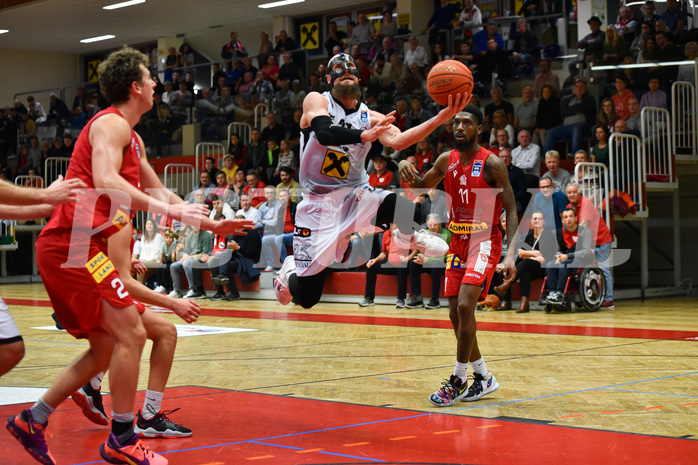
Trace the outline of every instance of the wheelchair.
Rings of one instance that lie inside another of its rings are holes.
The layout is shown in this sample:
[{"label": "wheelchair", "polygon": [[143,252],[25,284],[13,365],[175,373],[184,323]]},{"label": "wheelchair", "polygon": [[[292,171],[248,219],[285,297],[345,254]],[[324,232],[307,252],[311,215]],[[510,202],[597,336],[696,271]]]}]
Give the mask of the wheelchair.
[{"label": "wheelchair", "polygon": [[546,302],[549,291],[546,289],[547,279],[546,275],[541,290],[538,305],[543,306],[546,313],[550,313],[554,310],[564,312],[574,312],[580,305],[590,312],[596,312],[602,305],[605,299],[606,287],[606,283],[602,272],[600,268],[593,266],[589,266],[570,270],[570,274],[565,285],[563,293],[563,303],[554,305]]}]

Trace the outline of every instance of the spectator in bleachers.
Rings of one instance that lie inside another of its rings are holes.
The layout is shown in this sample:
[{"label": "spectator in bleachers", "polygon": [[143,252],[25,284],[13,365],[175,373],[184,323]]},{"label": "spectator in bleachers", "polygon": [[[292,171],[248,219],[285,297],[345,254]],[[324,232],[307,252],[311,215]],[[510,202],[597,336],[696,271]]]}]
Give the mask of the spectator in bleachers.
[{"label": "spectator in bleachers", "polygon": [[63,142],[63,138],[59,137],[55,137],[53,140],[53,144],[49,150],[49,156],[53,158],[61,158],[68,157],[69,153]]},{"label": "spectator in bleachers", "polygon": [[398,186],[398,180],[392,171],[387,169],[387,159],[383,153],[379,153],[373,156],[373,165],[374,171],[369,176],[369,184],[374,188],[378,187],[385,189],[390,190]]},{"label": "spectator in bleachers", "polygon": [[261,135],[261,139],[264,143],[273,137],[277,142],[286,138],[286,131],[285,127],[276,121],[276,117],[273,112],[269,112],[266,116],[267,126],[262,130]]},{"label": "spectator in bleachers", "polygon": [[[677,77],[677,81],[682,81],[694,83],[696,82],[695,65],[691,65],[689,66],[680,66]],[[686,56],[686,60],[694,62],[698,57],[698,45],[695,41],[691,41],[686,43],[684,51]]]},{"label": "spectator in bleachers", "polygon": [[487,24],[486,28],[473,35],[472,40],[475,55],[480,57],[486,54],[488,50],[488,39],[494,39],[499,49],[505,49],[503,37],[499,34],[497,26],[494,21],[490,20]]},{"label": "spectator in bleachers", "polygon": [[245,57],[249,55],[246,49],[238,39],[237,32],[234,31],[230,33],[230,41],[222,47],[221,56],[228,64],[228,69],[231,69],[231,63]]},{"label": "spectator in bleachers", "polygon": [[549,262],[547,268],[547,285],[549,292],[545,303],[554,304],[562,304],[564,300],[564,292],[570,272],[569,267],[574,261],[574,266],[580,266],[589,263],[591,251],[593,246],[589,229],[579,224],[577,220],[575,208],[566,208],[562,214],[562,227],[556,230],[558,251],[554,261]]},{"label": "spectator in bleachers", "polygon": [[[309,75],[309,85],[308,92],[317,92],[321,93],[329,90],[329,87],[326,82],[322,82],[319,75],[314,73]],[[371,78],[373,81],[373,74]]]},{"label": "spectator in bleachers", "polygon": [[388,90],[400,93],[403,91],[408,74],[408,68],[403,63],[401,58],[397,54],[393,54],[390,58],[390,69],[388,75],[388,80],[384,81],[384,85]]},{"label": "spectator in bleachers", "polygon": [[507,53],[504,49],[499,46],[495,38],[487,38],[487,49],[484,54],[479,54],[476,60],[478,65],[474,76],[476,80],[489,83],[492,79],[493,73],[497,73],[498,78],[508,78],[511,74],[511,67]]},{"label": "spectator in bleachers", "polygon": [[615,26],[609,25],[606,30],[606,41],[604,44],[604,50],[603,59],[605,64],[610,65],[617,65],[623,63],[624,58],[630,54],[629,49],[629,45],[624,38],[620,36]]},{"label": "spectator in bleachers", "polygon": [[288,255],[286,248],[293,245],[293,237],[295,226],[296,203],[290,200],[290,196],[289,191],[285,189],[280,189],[277,200],[280,204],[278,215],[274,225],[271,221],[266,225],[262,239],[262,254],[266,259],[267,265],[266,272],[269,268],[269,265],[279,267]]},{"label": "spectator in bleachers", "polygon": [[267,184],[261,181],[257,170],[251,169],[246,172],[246,177],[247,185],[243,188],[243,192],[249,193],[251,197],[250,200],[252,206],[256,208],[267,200],[264,191]]},{"label": "spectator in bleachers", "polygon": [[558,152],[554,150],[545,153],[545,163],[548,171],[543,174],[542,177],[552,179],[556,189],[560,190],[562,192],[566,192],[566,187],[570,182],[571,175],[568,171],[560,167],[560,156]]},{"label": "spectator in bleachers", "polygon": [[277,162],[274,167],[272,175],[270,176],[272,184],[278,184],[280,181],[280,170],[283,168],[289,168],[292,173],[295,169],[297,164],[297,156],[291,149],[289,141],[287,139],[283,139],[279,144],[279,150]]},{"label": "spectator in bleachers", "polygon": [[264,79],[270,82],[272,86],[276,86],[279,75],[280,69],[276,61],[276,57],[273,55],[268,55],[265,65],[261,67],[260,71],[262,72]]},{"label": "spectator in bleachers", "polygon": [[247,101],[251,101],[251,96],[256,95],[260,102],[264,102],[273,98],[274,94],[274,88],[272,83],[264,78],[263,71],[258,71],[256,75],[252,85],[246,94]]},{"label": "spectator in bleachers", "polygon": [[471,72],[475,72],[477,68],[477,64],[475,62],[475,57],[472,51],[472,47],[470,42],[465,41],[460,43],[460,52],[450,58],[459,61],[469,67]]},{"label": "spectator in bleachers", "polygon": [[475,5],[474,0],[464,0],[464,7],[460,14],[458,21],[458,26],[463,28],[462,41],[461,43],[464,43],[468,40],[475,34],[483,30],[482,25],[483,21],[482,14],[477,5]]},{"label": "spectator in bleachers", "polygon": [[169,106],[170,103],[174,94],[173,86],[172,82],[168,81],[165,81],[164,84],[165,91],[161,94],[162,102]]},{"label": "spectator in bleachers", "polygon": [[38,138],[35,136],[29,138],[29,145],[27,157],[27,162],[25,166],[26,171],[32,169],[36,172],[40,174],[42,166],[42,150],[39,144]]},{"label": "spectator in bleachers", "polygon": [[219,63],[212,63],[211,66],[212,67],[211,72],[211,84],[212,82],[211,90],[214,91],[218,88],[224,85],[227,85],[226,77],[226,73],[221,70]]},{"label": "spectator in bleachers", "polygon": [[276,44],[274,48],[274,52],[278,54],[284,52],[296,50],[298,48],[296,44],[295,40],[288,36],[287,30],[281,30],[278,35]]},{"label": "spectator in bleachers", "polygon": [[513,125],[515,118],[513,105],[508,101],[503,99],[503,90],[499,87],[494,87],[491,92],[492,96],[492,102],[485,107],[485,125],[488,131],[493,127],[493,119],[494,113],[498,110],[503,110],[506,115],[506,124]]},{"label": "spectator in bleachers", "polygon": [[324,44],[327,51],[328,56],[333,56],[334,54],[332,52],[334,47],[337,46],[343,47],[344,42],[343,41],[346,37],[345,32],[338,30],[337,26],[335,21],[330,21],[328,25],[328,32],[325,39]]},{"label": "spectator in bleachers", "polygon": [[672,35],[675,41],[681,41],[684,37],[686,33],[687,17],[686,12],[682,10],[682,9],[676,0],[667,0],[667,10],[659,17],[667,26],[668,30]]},{"label": "spectator in bleachers", "polygon": [[640,34],[638,34],[630,45],[630,52],[636,62],[637,58],[640,52],[646,45],[647,40],[654,34],[654,30],[651,24],[647,22],[642,22],[641,25]]},{"label": "spectator in bleachers", "polygon": [[613,132],[613,130],[615,123],[620,117],[616,114],[615,105],[611,98],[607,98],[602,101],[601,106],[598,117],[598,124],[604,125],[608,128],[609,132]]},{"label": "spectator in bleachers", "polygon": [[381,24],[379,30],[374,33],[374,39],[378,41],[383,39],[384,37],[388,37],[392,40],[398,33],[398,27],[397,23],[393,19],[393,15],[391,11],[387,10],[383,12]]},{"label": "spectator in bleachers", "polygon": [[137,258],[142,261],[142,265],[146,267],[145,273],[135,275],[139,283],[146,283],[150,277],[161,267],[161,250],[164,243],[163,235],[159,231],[158,227],[152,219],[148,218],[146,221],[144,230],[140,240],[140,252]]},{"label": "spectator in bleachers", "polygon": [[291,105],[290,100],[294,93],[290,89],[290,82],[287,80],[280,80],[278,90],[274,96],[274,105],[275,109],[279,114],[279,118],[284,125],[289,124],[292,119],[293,108]]},{"label": "spectator in bleachers", "polygon": [[65,132],[63,135],[63,145],[65,149],[65,152],[67,157],[71,157],[73,153],[74,147],[74,140],[73,135],[69,132]]},{"label": "spectator in bleachers", "polygon": [[504,148],[499,150],[498,156],[507,168],[509,181],[513,191],[516,203],[518,215],[522,215],[524,213],[529,202],[529,196],[527,190],[527,183],[524,171],[520,168],[512,164],[511,148]]},{"label": "spectator in bleachers", "polygon": [[524,129],[519,132],[517,138],[519,145],[512,150],[512,163],[523,170],[526,176],[527,187],[534,188],[538,185],[538,181],[540,176],[540,171],[541,151],[540,147],[535,144],[531,143],[531,137],[530,132]]},{"label": "spectator in bleachers", "polygon": [[379,44],[376,44],[372,46],[367,57],[370,66],[375,66],[377,62],[378,56],[382,55],[385,60],[389,62],[391,57],[396,53],[395,46],[391,38],[386,36],[382,40]]},{"label": "spectator in bleachers", "polygon": [[253,207],[251,204],[252,197],[249,192],[244,192],[244,190],[239,194],[240,200],[240,208],[236,212],[236,217],[242,216],[247,220],[255,221],[256,223],[258,212],[257,208]]},{"label": "spectator in bleachers", "polygon": [[269,39],[269,35],[265,32],[260,32],[260,43],[258,55],[257,54],[258,65],[261,69],[266,63],[267,65],[267,60],[273,51],[274,45]]},{"label": "spectator in bleachers", "polygon": [[291,85],[291,94],[289,98],[289,103],[290,107],[294,110],[294,112],[302,109],[302,103],[306,96],[307,95],[305,91],[301,89],[300,79],[294,79]]},{"label": "spectator in bleachers", "polygon": [[641,120],[640,105],[637,98],[632,98],[628,100],[628,109],[630,114],[626,120],[629,129],[641,131]]},{"label": "spectator in bleachers", "polygon": [[[416,94],[422,96],[422,90],[424,87],[425,77],[417,63],[412,63],[409,68],[409,74],[407,75],[402,93],[406,95],[412,94]],[[396,116],[396,123],[397,121],[397,114]],[[396,126],[400,127],[398,123]]]},{"label": "spectator in bleachers", "polygon": [[577,45],[578,48],[585,51],[585,55],[591,53],[594,57],[594,61],[600,62],[603,56],[604,51],[603,46],[606,38],[605,34],[601,29],[602,23],[598,16],[592,16],[587,22],[591,30],[591,32],[579,41]]},{"label": "spectator in bleachers", "polygon": [[27,108],[29,116],[36,124],[41,124],[47,120],[47,116],[46,112],[43,107],[39,102],[35,101],[34,97],[30,95],[27,98]]},{"label": "spectator in bleachers", "polygon": [[276,185],[277,193],[277,197],[282,188],[288,191],[292,202],[297,203],[302,199],[300,184],[294,179],[294,169],[287,166],[281,166],[279,169],[279,174],[280,182]]},{"label": "spectator in bleachers", "polygon": [[421,32],[423,34],[429,30],[429,45],[432,46],[438,42],[445,44],[445,35],[440,30],[452,30],[454,21],[460,12],[458,6],[445,0],[441,0],[440,5],[435,8],[433,13],[426,26]]},{"label": "spectator in bleachers", "polygon": [[[209,219],[215,220],[217,215],[222,215],[226,219],[233,219],[235,216],[234,208],[225,198],[223,194],[225,193],[225,188],[223,188],[221,195],[217,194],[222,191],[217,188],[212,191],[211,195],[212,207],[213,207],[209,215]],[[228,192],[234,195],[235,194],[229,191]]]},{"label": "spectator in bleachers", "polygon": [[555,188],[554,184],[550,178],[541,178],[539,181],[539,192],[533,197],[533,211],[539,211],[543,212],[546,229],[551,230],[559,229],[561,226],[561,214],[568,202],[566,195]]},{"label": "spectator in bleachers", "polygon": [[626,6],[622,6],[619,11],[619,16],[615,27],[621,37],[623,37],[628,45],[632,44],[635,38],[640,32],[640,23],[635,18],[632,11]]},{"label": "spectator in bleachers", "polygon": [[435,42],[431,47],[431,49],[429,61],[429,65],[432,67],[438,63],[445,60],[451,58],[444,52],[444,48],[440,42]]},{"label": "spectator in bleachers", "polygon": [[[452,149],[454,144],[455,139],[453,131],[453,121],[452,119],[445,122],[442,126],[442,130],[439,134],[437,141],[436,152],[437,154],[441,154]],[[475,94],[470,102],[476,98]]]},{"label": "spectator in bleachers", "polygon": [[[655,37],[657,48],[657,54],[656,61],[661,63],[663,62],[680,61],[684,59],[683,54],[680,49],[670,42],[666,33],[658,30]],[[667,84],[676,79],[678,72],[678,66],[663,66],[658,69],[658,74],[661,82]]]},{"label": "spectator in bleachers", "polygon": [[526,129],[530,132],[533,132],[536,126],[536,117],[538,109],[538,99],[534,99],[533,95],[533,91],[530,86],[526,86],[522,91],[522,100],[515,108],[514,112],[515,116],[514,121],[514,130],[517,132],[522,129]]},{"label": "spectator in bleachers", "polygon": [[506,149],[510,151],[512,150],[512,146],[509,142],[509,131],[503,128],[500,129],[494,128],[493,129],[491,134],[495,136],[494,139],[490,138],[489,145],[490,145],[489,150],[497,155],[501,152],[499,151]]},{"label": "spectator in bleachers", "polygon": [[516,34],[511,55],[514,63],[516,75],[525,76],[532,76],[534,70],[533,63],[539,51],[539,45],[535,34],[528,29],[527,22],[522,19],[517,21],[516,26]]},{"label": "spectator in bleachers", "polygon": [[[211,184],[215,187],[214,181],[216,180],[216,176],[219,170],[216,166],[215,159],[209,156],[205,158],[204,163],[204,170],[208,173],[208,177]],[[205,187],[202,180],[200,175],[200,182],[202,182],[201,187]]]},{"label": "spectator in bleachers", "polygon": [[[602,192],[599,181],[599,177],[594,169],[585,169],[580,171],[575,181],[585,193],[594,205],[598,205],[602,200]],[[590,157],[585,150],[579,149],[574,155],[575,168],[580,163],[592,161]]]},{"label": "spectator in bleachers", "polygon": [[266,156],[267,144],[262,142],[260,131],[256,128],[252,128],[250,135],[250,143],[247,145],[246,150],[245,160],[243,165],[243,169],[245,173],[250,170],[253,170],[257,172],[258,176],[266,176],[263,165]]},{"label": "spectator in bleachers", "polygon": [[[58,98],[55,93],[51,93],[49,97],[50,99],[50,104],[47,119],[50,122],[54,122],[58,125],[60,130],[67,123],[70,118],[70,112],[67,106],[64,101]],[[62,131],[56,131],[61,133]]]},{"label": "spectator in bleachers", "polygon": [[540,98],[537,105],[537,110],[535,118],[535,126],[532,132],[533,136],[532,142],[540,146],[544,145],[547,135],[547,131],[552,128],[561,124],[562,120],[560,114],[560,101],[556,94],[553,86],[546,84],[542,89]]},{"label": "spectator in bleachers", "polygon": [[237,88],[236,95],[241,96],[245,99],[246,102],[249,102],[249,95],[254,85],[255,85],[254,74],[247,71],[243,73],[243,77],[238,83]]},{"label": "spectator in bleachers", "polygon": [[405,126],[405,130],[415,127],[433,117],[432,113],[428,110],[422,107],[422,102],[419,96],[415,95],[411,97],[410,102],[411,108],[407,115]]},{"label": "spectator in bleachers", "polygon": [[18,173],[21,175],[26,175],[28,168],[27,168],[29,153],[29,145],[25,143],[20,146],[18,158],[19,159],[18,166]]},{"label": "spectator in bleachers", "polygon": [[19,126],[19,144],[28,144],[31,137],[37,137],[37,127],[35,122],[30,119],[28,113],[21,114],[21,120]]},{"label": "spectator in bleachers", "polygon": [[[276,189],[272,186],[265,186],[264,191],[265,202],[259,204],[255,228],[258,233],[263,237],[262,242],[264,244],[264,236],[271,236],[275,235],[275,229],[282,214],[281,210],[281,203],[276,197]],[[265,272],[269,272],[274,271],[273,264],[273,256],[265,253],[260,263],[263,267],[266,262]]]},{"label": "spectator in bleachers", "polygon": [[[193,51],[188,43],[184,43],[180,45],[179,51],[181,70],[182,75],[185,76],[185,82],[186,80],[186,74],[189,73],[192,77],[196,75],[196,68],[194,65],[195,60]],[[190,91],[193,89],[189,89]]]},{"label": "spectator in bleachers", "polygon": [[513,126],[509,122],[505,110],[500,109],[493,112],[489,144],[491,146],[495,145],[495,141],[500,147],[504,147],[501,140],[498,139],[497,136],[500,130],[505,130],[508,136],[507,144],[510,148],[514,146],[515,132]]},{"label": "spectator in bleachers", "polygon": [[569,206],[574,207],[577,214],[578,221],[580,226],[590,229],[592,246],[594,249],[595,257],[604,276],[606,284],[606,291],[605,300],[601,307],[613,307],[613,281],[610,269],[610,258],[613,239],[604,219],[600,214],[598,210],[589,199],[581,195],[579,187],[576,183],[570,183],[567,188],[567,195],[569,202]]},{"label": "spectator in bleachers", "polygon": [[293,62],[291,53],[287,52],[282,55],[282,63],[279,70],[279,79],[287,79],[291,82],[299,79],[299,73],[297,65]]},{"label": "spectator in bleachers", "polygon": [[234,219],[234,210],[239,207],[239,197],[233,190],[229,189],[228,184],[226,181],[226,175],[224,171],[219,171],[216,175],[216,186],[210,193],[213,209],[210,215],[210,219],[214,219],[216,209],[215,198],[221,199],[223,204],[228,207],[222,212],[226,219]]},{"label": "spectator in bleachers", "polygon": [[252,60],[249,56],[245,56],[240,60],[242,63],[241,70],[244,78],[244,74],[248,72],[252,74],[253,79],[254,77],[259,70],[259,69],[254,66]]},{"label": "spectator in bleachers", "polygon": [[609,148],[608,144],[611,132],[606,124],[599,124],[594,128],[594,132],[597,143],[592,147],[591,152],[592,159],[594,162],[601,163],[608,167],[609,165]]},{"label": "spectator in bleachers", "polygon": [[534,79],[533,87],[534,97],[540,97],[542,89],[545,85],[551,86],[554,90],[554,96],[559,98],[560,94],[560,84],[558,75],[551,70],[551,62],[547,59],[542,59],[540,62],[540,72]]},{"label": "spectator in bleachers", "polygon": [[416,167],[419,172],[422,173],[425,165],[433,163],[435,159],[434,152],[433,148],[430,141],[428,137],[426,137],[417,143],[417,147],[414,155],[415,157]]},{"label": "spectator in bleachers", "polygon": [[[427,257],[419,252],[407,263],[407,267],[410,278],[410,294],[406,303],[406,308],[418,308],[425,307],[428,309],[440,308],[439,294],[445,270],[445,257]],[[440,236],[446,243],[450,244],[451,236],[450,231],[442,226],[442,220],[437,214],[433,213],[428,215],[426,221],[428,230],[431,234]],[[427,304],[425,305],[422,298],[421,287],[421,274],[424,272],[430,274],[432,283],[431,296]]]},{"label": "spectator in bleachers", "polygon": [[274,171],[279,159],[280,147],[275,137],[271,137],[266,141],[267,147],[266,156],[265,161],[263,165],[265,165],[265,181],[269,184],[276,184],[278,181],[273,176]]},{"label": "spectator in bleachers", "polygon": [[627,101],[631,98],[635,98],[635,95],[630,87],[629,79],[623,73],[619,73],[615,80],[615,87],[617,92],[612,97],[616,114],[622,119],[627,119],[629,112],[627,105]]},{"label": "spectator in bleachers", "polygon": [[195,284],[193,268],[207,268],[206,263],[211,252],[212,242],[212,237],[210,233],[195,227],[191,227],[191,230],[186,237],[184,246],[179,260],[171,264],[170,271],[173,284],[173,290],[168,296],[172,298],[182,298],[181,272],[184,271],[188,280],[189,290],[184,298],[195,299],[202,298],[206,296],[201,279],[200,273],[198,273],[199,280]]},{"label": "spectator in bleachers", "polygon": [[[234,301],[239,300],[240,296],[236,286],[235,276],[239,277],[243,285],[247,285],[255,281],[259,278],[259,270],[254,266],[259,260],[261,253],[261,240],[258,233],[253,229],[248,229],[245,235],[232,235],[226,236],[225,240],[227,244],[227,248],[231,251],[230,262],[224,262],[222,260],[218,272],[220,274],[213,279],[213,283],[221,290],[228,293],[219,300]],[[220,298],[218,291],[216,294]]]},{"label": "spectator in bleachers", "polygon": [[[667,97],[665,92],[660,89],[659,77],[651,77],[649,80],[649,92],[643,93],[639,106],[639,111],[646,107],[654,107],[666,109],[667,107]],[[627,122],[628,118],[624,118]],[[630,124],[628,124],[629,128]]]},{"label": "spectator in bleachers", "polygon": [[164,80],[172,82],[173,77],[173,71],[179,68],[180,64],[179,60],[180,58],[176,48],[172,46],[168,48],[168,54],[165,61]]},{"label": "spectator in bleachers", "polygon": [[428,56],[425,49],[420,45],[418,40],[416,36],[411,36],[409,39],[409,48],[405,53],[405,57],[404,61],[405,65],[411,68],[412,63],[417,64],[420,69],[424,69],[428,64]]},{"label": "spectator in bleachers", "polygon": [[225,74],[225,80],[227,85],[231,87],[231,89],[236,89],[240,81],[243,77],[244,72],[239,60],[234,60],[229,64],[228,70]]},{"label": "spectator in bleachers", "polygon": [[177,246],[179,234],[171,229],[166,229],[164,233],[164,240],[160,250],[160,262],[161,266],[157,269],[156,279],[158,284],[154,291],[158,293],[165,294],[170,292],[173,288],[172,278],[170,272],[171,264],[178,260],[177,255]]},{"label": "spectator in bleachers", "polygon": [[653,1],[649,0],[644,3],[643,10],[644,14],[642,18],[642,22],[647,23],[654,29],[656,22],[661,18],[655,12],[655,6]]},{"label": "spectator in bleachers", "polygon": [[246,180],[246,175],[244,170],[240,166],[236,171],[232,181],[228,185],[229,190],[235,193],[239,198],[241,195],[246,185],[247,185]]},{"label": "spectator in bleachers", "polygon": [[85,111],[87,104],[89,101],[86,95],[82,86],[79,86],[76,91],[76,95],[73,100],[73,103],[71,111],[73,117],[81,117]]},{"label": "spectator in bleachers", "polygon": [[545,144],[544,151],[547,152],[554,149],[554,144],[559,140],[567,140],[572,139],[572,152],[576,152],[581,146],[582,138],[589,134],[590,129],[594,123],[596,118],[596,105],[594,99],[587,91],[586,84],[582,81],[577,81],[574,86],[574,94],[561,103],[560,113],[563,118],[562,125],[551,128],[548,132]]},{"label": "spectator in bleachers", "polygon": [[[238,134],[232,132],[226,153],[231,157],[226,156],[224,159],[224,167],[221,169],[226,173],[229,183],[231,182],[237,169],[243,166],[246,156],[246,148],[242,143]],[[225,161],[229,158],[230,165]]]},{"label": "spectator in bleachers", "polygon": [[186,121],[188,117],[187,111],[193,106],[193,94],[188,90],[186,81],[181,81],[179,84],[179,90],[173,93],[172,97],[169,104],[175,119],[182,123]]},{"label": "spectator in bleachers", "polygon": [[407,268],[406,263],[402,260],[406,260],[408,255],[407,251],[399,250],[395,247],[391,247],[392,243],[392,232],[395,226],[391,224],[391,228],[383,234],[381,251],[377,257],[369,259],[366,265],[366,274],[365,297],[358,305],[362,307],[370,306],[374,305],[375,293],[377,274],[384,274],[397,275],[398,288],[396,308],[405,308],[405,300],[407,292]]},{"label": "spectator in bleachers", "polygon": [[302,115],[302,109],[296,109],[293,114],[293,120],[290,125],[288,135],[289,142],[293,150],[298,152],[298,148],[300,143],[300,135],[301,131],[300,126],[300,122]]},{"label": "spectator in bleachers", "polygon": [[[380,98],[380,93],[385,91],[389,87],[388,83],[390,70],[391,65],[385,61],[385,58],[379,54],[376,65],[373,69],[368,85],[368,94],[375,98]],[[321,92],[323,91],[317,90]]]},{"label": "spectator in bleachers", "polygon": [[552,230],[545,227],[544,214],[540,211],[535,211],[531,218],[531,228],[525,236],[522,245],[519,249],[516,263],[517,273],[514,281],[495,287],[495,291],[501,295],[505,295],[513,283],[519,280],[521,297],[520,304],[516,311],[518,313],[525,313],[529,311],[529,304],[530,290],[532,281],[546,276],[546,270],[540,266],[552,260],[555,250],[555,238]]}]

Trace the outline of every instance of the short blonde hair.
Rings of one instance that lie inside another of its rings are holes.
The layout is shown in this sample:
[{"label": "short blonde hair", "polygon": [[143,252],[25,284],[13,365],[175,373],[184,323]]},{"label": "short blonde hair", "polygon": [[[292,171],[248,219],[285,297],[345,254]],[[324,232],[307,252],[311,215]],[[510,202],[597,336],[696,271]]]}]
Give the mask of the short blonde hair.
[{"label": "short blonde hair", "polygon": [[550,158],[557,158],[559,161],[560,157],[559,152],[555,150],[551,150],[545,153],[545,160],[549,159]]}]

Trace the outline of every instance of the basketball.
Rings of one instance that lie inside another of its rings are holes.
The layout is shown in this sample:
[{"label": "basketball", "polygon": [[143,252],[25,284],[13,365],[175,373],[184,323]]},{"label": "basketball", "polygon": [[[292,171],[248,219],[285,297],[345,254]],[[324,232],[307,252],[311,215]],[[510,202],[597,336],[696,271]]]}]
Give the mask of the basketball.
[{"label": "basketball", "polygon": [[458,61],[452,60],[444,60],[433,66],[428,75],[426,80],[428,92],[434,101],[442,106],[448,106],[448,96],[453,95],[454,102],[457,94],[465,94],[462,98],[469,100],[473,90],[474,82],[472,74],[469,68],[464,64]]}]

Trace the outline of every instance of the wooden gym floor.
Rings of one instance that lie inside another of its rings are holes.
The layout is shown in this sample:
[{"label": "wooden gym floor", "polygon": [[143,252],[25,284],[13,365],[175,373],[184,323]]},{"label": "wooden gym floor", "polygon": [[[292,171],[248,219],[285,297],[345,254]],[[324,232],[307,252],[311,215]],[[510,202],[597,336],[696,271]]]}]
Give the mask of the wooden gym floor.
[{"label": "wooden gym floor", "polygon": [[[203,311],[196,328],[181,327],[180,337],[163,409],[181,408],[170,417],[195,431],[191,439],[148,439],[152,449],[165,454],[171,465],[296,464],[354,464],[377,463],[426,464],[635,464],[658,460],[674,464],[698,464],[698,298],[675,298],[618,302],[615,309],[589,313],[561,314],[498,312],[477,312],[479,343],[488,366],[501,385],[500,390],[474,403],[460,403],[448,408],[434,408],[426,399],[452,371],[456,344],[446,310],[399,310],[387,305],[361,308],[354,304],[321,304],[310,310],[264,301],[216,302],[201,300]],[[42,285],[0,285],[0,290],[25,338],[28,353],[18,367],[0,379],[0,417],[7,418],[34,401],[41,391],[11,388],[47,388],[65,365],[88,346],[63,332],[51,330],[50,306]],[[99,464],[98,444],[105,440],[108,428],[90,424],[71,401],[65,402],[51,419],[49,444],[58,464]],[[0,464],[27,465],[35,463],[7,432],[0,431]],[[149,345],[142,359],[139,389],[146,389]],[[166,319],[180,323],[174,315],[165,314]],[[141,408],[142,391],[135,409]],[[109,413],[110,397],[104,399]]]}]

